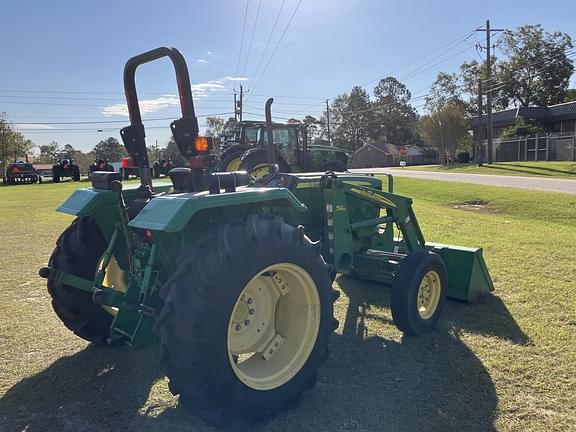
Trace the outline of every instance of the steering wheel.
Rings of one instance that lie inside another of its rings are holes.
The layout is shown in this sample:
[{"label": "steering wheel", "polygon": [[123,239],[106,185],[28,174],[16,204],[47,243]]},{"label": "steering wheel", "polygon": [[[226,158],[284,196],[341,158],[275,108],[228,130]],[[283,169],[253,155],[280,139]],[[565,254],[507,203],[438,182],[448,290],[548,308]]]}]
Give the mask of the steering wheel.
[{"label": "steering wheel", "polygon": [[[262,186],[267,184],[276,177],[279,173],[279,167],[277,164],[267,163],[265,164],[260,164],[248,171],[248,173],[252,179],[252,184],[255,186]],[[259,170],[266,167],[269,168],[270,172],[263,176],[259,178],[255,178],[252,174],[257,170]]]}]

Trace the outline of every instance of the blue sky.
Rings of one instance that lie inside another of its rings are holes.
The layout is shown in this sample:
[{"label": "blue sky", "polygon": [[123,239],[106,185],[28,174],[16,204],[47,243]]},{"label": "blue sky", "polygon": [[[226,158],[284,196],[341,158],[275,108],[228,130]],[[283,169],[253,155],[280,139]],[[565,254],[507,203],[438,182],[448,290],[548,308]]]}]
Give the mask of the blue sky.
[{"label": "blue sky", "polygon": [[[53,140],[88,151],[100,140],[110,136],[119,137],[118,130],[127,123],[122,86],[122,72],[125,61],[131,56],[159,46],[175,46],[181,50],[188,61],[198,116],[233,111],[233,91],[241,84],[250,91],[246,99],[245,112],[261,114],[266,97],[275,96],[274,111],[278,117],[302,117],[306,114],[320,115],[325,100],[348,91],[355,85],[365,85],[370,92],[378,79],[392,74],[406,84],[415,97],[414,106],[421,107],[423,96],[439,71],[455,72],[463,61],[480,58],[473,44],[482,42],[483,34],[477,33],[464,41],[465,37],[489,18],[494,27],[512,28],[525,24],[542,24],[546,31],[565,31],[575,38],[574,25],[576,2],[569,0],[549,2],[526,0],[522,2],[486,1],[481,4],[461,1],[311,0],[249,0],[243,43],[241,39],[247,0],[175,1],[79,1],[3,0],[2,5],[0,80],[0,108],[15,125],[39,146]],[[178,118],[174,76],[170,65],[163,61],[138,69],[137,82],[144,103],[143,118]],[[146,121],[148,144],[165,145],[170,135],[169,120]],[[278,15],[276,31],[270,32]],[[291,23],[286,25],[300,2]]]}]

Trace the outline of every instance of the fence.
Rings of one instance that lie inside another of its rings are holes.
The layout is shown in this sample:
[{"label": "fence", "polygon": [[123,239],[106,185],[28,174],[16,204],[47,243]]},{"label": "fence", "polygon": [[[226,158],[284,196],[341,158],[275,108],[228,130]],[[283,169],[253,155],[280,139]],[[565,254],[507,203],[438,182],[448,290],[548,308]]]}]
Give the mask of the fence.
[{"label": "fence", "polygon": [[[504,139],[495,139],[493,145],[493,160],[496,162],[519,161],[576,161],[576,136],[573,131],[569,133],[556,133],[540,134]],[[484,160],[487,160],[487,144],[485,140],[482,147],[484,152]]]}]

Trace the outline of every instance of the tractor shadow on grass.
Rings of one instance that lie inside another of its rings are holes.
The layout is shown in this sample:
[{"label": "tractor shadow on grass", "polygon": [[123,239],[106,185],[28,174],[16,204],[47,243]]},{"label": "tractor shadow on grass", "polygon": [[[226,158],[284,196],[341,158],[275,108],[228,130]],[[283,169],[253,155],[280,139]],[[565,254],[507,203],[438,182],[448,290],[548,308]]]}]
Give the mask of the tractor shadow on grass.
[{"label": "tractor shadow on grass", "polygon": [[[475,305],[449,301],[443,317],[431,334],[418,338],[400,337],[390,320],[389,291],[378,284],[342,277],[337,281],[349,300],[341,298],[335,306],[341,323],[338,333],[332,336],[330,345],[331,355],[319,370],[317,386],[305,393],[298,404],[264,424],[243,428],[250,431],[339,431],[352,430],[375,431],[493,431],[496,414],[497,398],[491,377],[479,359],[461,339],[478,334],[504,339],[511,343],[524,344],[529,342],[500,300],[494,296],[488,296]],[[75,354],[58,359],[44,370],[15,384],[0,400],[0,429],[8,431],[143,431],[214,431],[183,408],[170,393],[158,366],[159,353],[156,347],[134,351],[128,348],[112,349],[90,345]]]},{"label": "tractor shadow on grass", "polygon": [[497,410],[497,397],[491,377],[479,358],[468,347],[464,340],[470,333],[497,337],[515,344],[525,344],[529,341],[499,298],[491,295],[472,305],[453,301],[448,302],[441,319],[432,333],[421,337],[400,336],[392,326],[390,307],[390,290],[378,284],[340,276],[337,283],[348,298],[338,302],[350,302],[341,312],[341,304],[335,306],[342,320],[338,333],[333,339],[330,358],[321,371],[319,389],[308,397],[323,398],[324,411],[318,410],[314,417],[317,429],[340,430],[346,429],[400,431],[462,431],[466,430],[493,431]]}]

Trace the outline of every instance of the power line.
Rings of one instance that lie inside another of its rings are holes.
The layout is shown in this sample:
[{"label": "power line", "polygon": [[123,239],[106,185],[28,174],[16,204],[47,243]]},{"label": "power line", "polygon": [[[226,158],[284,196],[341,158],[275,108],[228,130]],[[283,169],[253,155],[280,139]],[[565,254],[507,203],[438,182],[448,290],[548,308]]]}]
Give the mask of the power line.
[{"label": "power line", "polygon": [[291,15],[289,20],[285,27],[270,56],[266,64],[263,69],[258,78],[255,79],[255,82],[251,89],[253,91],[257,86],[264,75],[274,56],[288,29],[294,17],[302,2],[302,0],[299,0]]},{"label": "power line", "polygon": [[244,37],[247,18],[249,6],[249,1],[251,0],[246,0],[245,12],[244,17],[241,36],[240,41],[240,46],[236,67],[236,71],[235,76],[238,76],[239,69],[242,51],[243,49]]},{"label": "power line", "polygon": [[247,53],[246,58],[243,69],[242,70],[241,76],[244,76],[249,60],[251,52],[256,28],[259,16],[262,0],[259,0],[257,11],[255,17],[250,40]]},{"label": "power line", "polygon": [[[408,67],[418,63],[424,59],[437,52],[442,50],[447,47],[450,46],[449,50],[453,49],[457,46],[464,42],[470,37],[474,34],[476,29],[474,29],[445,44],[423,56],[420,56],[415,60],[393,70],[385,74],[386,76],[390,76],[394,73],[404,69]],[[361,85],[363,87],[378,81],[382,78],[378,78],[367,82]]]},{"label": "power line", "polygon": [[283,0],[277,14],[270,32],[263,51],[261,55],[256,68],[254,72],[254,76],[255,78],[258,74],[260,70],[261,65],[269,46],[271,40],[275,30],[286,0]]}]

